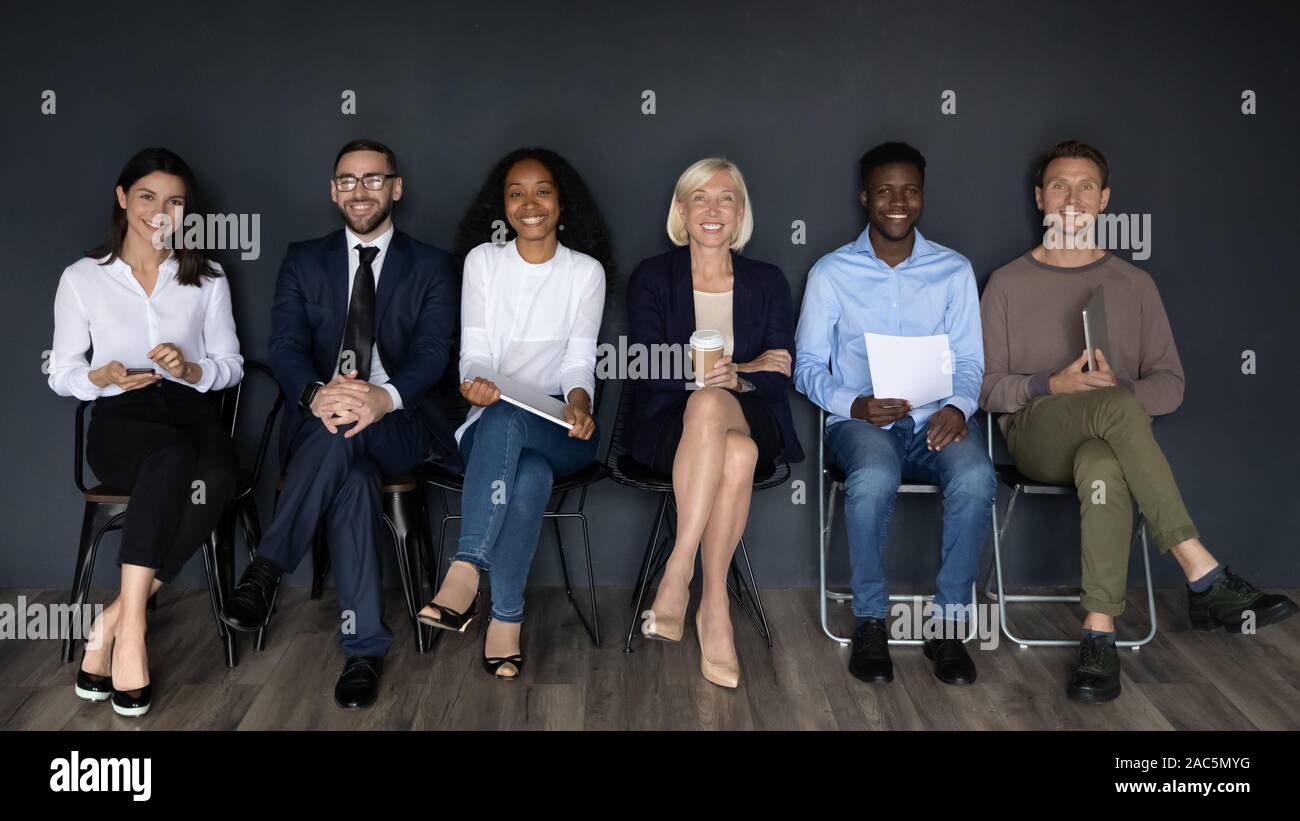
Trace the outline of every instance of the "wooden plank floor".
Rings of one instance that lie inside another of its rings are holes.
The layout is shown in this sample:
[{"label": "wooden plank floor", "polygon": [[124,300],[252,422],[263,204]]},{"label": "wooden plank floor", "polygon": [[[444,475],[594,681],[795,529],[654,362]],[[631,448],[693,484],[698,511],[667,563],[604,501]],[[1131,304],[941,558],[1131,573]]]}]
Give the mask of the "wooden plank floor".
[{"label": "wooden plank floor", "polygon": [[[973,651],[980,680],[968,688],[939,684],[918,648],[894,647],[895,681],[886,686],[861,684],[846,672],[848,651],[821,635],[815,589],[765,590],[763,596],[776,641],[770,651],[740,610],[734,610],[743,685],[731,692],[702,680],[692,625],[681,644],[636,641],[632,655],[621,652],[630,614],[627,589],[601,588],[602,648],[594,649],[559,589],[530,590],[523,640],[527,666],[520,682],[506,683],[491,679],[481,668],[482,622],[462,636],[446,634],[428,656],[416,654],[398,592],[390,598],[387,620],[398,636],[386,663],[380,702],[368,711],[341,711],[332,704],[332,688],[342,663],[334,637],[337,620],[332,590],[320,601],[310,600],[305,589],[284,590],[265,652],[253,652],[249,635],[241,635],[239,667],[224,668],[206,590],[179,591],[164,596],[152,618],[149,638],[155,687],[154,709],[141,720],[120,719],[107,704],[82,703],[71,691],[76,664],[61,665],[56,641],[0,640],[0,729],[838,729],[1051,729],[1300,729],[1300,618],[1265,628],[1257,636],[1194,633],[1187,628],[1185,593],[1165,590],[1157,596],[1161,634],[1140,652],[1122,651],[1124,695],[1108,706],[1079,706],[1064,698],[1064,684],[1076,655],[1072,648],[1021,649],[1002,640],[996,650]],[[1078,635],[1078,610],[1068,605],[1023,605],[1012,610],[1013,625],[1038,634]],[[63,591],[6,590],[1,601],[63,602]],[[1145,625],[1145,601],[1138,601],[1121,624],[1121,635]],[[846,605],[832,605],[835,623],[843,634],[852,624]]]}]

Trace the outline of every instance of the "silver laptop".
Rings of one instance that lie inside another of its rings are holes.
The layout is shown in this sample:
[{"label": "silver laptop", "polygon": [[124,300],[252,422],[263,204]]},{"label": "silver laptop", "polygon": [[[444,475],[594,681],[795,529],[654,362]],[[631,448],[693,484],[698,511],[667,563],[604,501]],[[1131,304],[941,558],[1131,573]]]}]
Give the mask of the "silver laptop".
[{"label": "silver laptop", "polygon": [[1089,371],[1096,371],[1095,352],[1098,348],[1110,360],[1111,352],[1108,341],[1107,322],[1103,289],[1098,287],[1083,310],[1082,314],[1084,327],[1085,345],[1087,349],[1087,362]]},{"label": "silver laptop", "polygon": [[567,429],[572,429],[573,425],[565,419],[565,403],[509,377],[503,376],[493,370],[476,365],[471,367],[466,374],[466,379],[471,381],[481,377],[494,383],[500,391],[503,400],[551,421]]}]

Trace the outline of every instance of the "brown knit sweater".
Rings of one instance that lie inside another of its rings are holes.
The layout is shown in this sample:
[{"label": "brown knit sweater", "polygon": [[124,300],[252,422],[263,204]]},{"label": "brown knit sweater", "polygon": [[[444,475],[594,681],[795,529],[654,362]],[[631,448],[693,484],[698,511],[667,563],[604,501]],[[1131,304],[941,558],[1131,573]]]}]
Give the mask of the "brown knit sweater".
[{"label": "brown knit sweater", "polygon": [[1029,252],[993,272],[981,299],[985,370],[980,399],[981,407],[1002,417],[998,420],[1005,436],[1011,427],[1012,415],[1036,396],[1048,393],[1048,378],[1078,358],[1085,349],[1081,313],[1096,288],[1104,287],[1109,347],[1105,354],[1119,384],[1132,390],[1150,416],[1174,411],[1183,400],[1184,376],[1169,321],[1154,281],[1148,273],[1109,253],[1093,263],[1072,269],[1040,263]]}]

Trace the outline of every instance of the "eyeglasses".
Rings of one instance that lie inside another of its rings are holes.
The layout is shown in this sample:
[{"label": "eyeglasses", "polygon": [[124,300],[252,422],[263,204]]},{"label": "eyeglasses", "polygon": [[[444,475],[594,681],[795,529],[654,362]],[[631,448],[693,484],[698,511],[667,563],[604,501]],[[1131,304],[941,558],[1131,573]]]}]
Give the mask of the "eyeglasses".
[{"label": "eyeglasses", "polygon": [[[373,191],[381,190],[389,178],[399,177],[397,174],[381,174],[377,173],[364,175],[360,179],[365,189]],[[359,178],[353,175],[341,175],[332,178],[337,190],[344,192],[349,192],[355,189]]]}]

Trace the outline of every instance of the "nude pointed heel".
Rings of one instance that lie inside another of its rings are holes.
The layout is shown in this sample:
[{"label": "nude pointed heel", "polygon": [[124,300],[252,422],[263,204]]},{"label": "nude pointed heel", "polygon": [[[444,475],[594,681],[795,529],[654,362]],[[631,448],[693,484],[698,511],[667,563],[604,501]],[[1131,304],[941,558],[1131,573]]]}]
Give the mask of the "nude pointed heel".
[{"label": "nude pointed heel", "polygon": [[658,616],[652,608],[642,612],[641,634],[646,638],[672,642],[680,641],[684,633],[684,620]]},{"label": "nude pointed heel", "polygon": [[721,664],[710,661],[705,654],[703,644],[702,633],[700,628],[701,618],[700,611],[697,609],[696,620],[697,637],[700,648],[701,672],[706,680],[716,685],[729,688],[737,688],[740,677],[740,668],[738,663],[729,663]]}]

